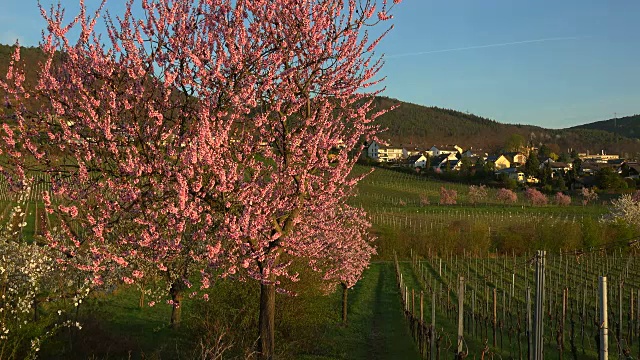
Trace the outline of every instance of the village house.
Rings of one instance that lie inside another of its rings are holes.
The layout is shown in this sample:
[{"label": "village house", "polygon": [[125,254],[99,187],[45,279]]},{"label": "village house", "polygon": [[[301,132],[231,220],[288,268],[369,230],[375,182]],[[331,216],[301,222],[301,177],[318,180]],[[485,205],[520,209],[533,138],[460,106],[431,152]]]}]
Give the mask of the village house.
[{"label": "village house", "polygon": [[412,155],[407,158],[404,162],[404,165],[408,167],[417,168],[425,168],[426,166],[427,161],[427,157],[421,154],[417,154],[419,155]]},{"label": "village house", "polygon": [[519,183],[523,183],[526,181],[525,178],[525,174],[514,167],[508,167],[510,168],[506,168],[496,171],[495,174],[497,178],[500,178],[502,174],[506,174],[507,177]]},{"label": "village house", "polygon": [[[458,171],[461,169],[462,163],[463,162],[458,159],[454,160],[452,160],[447,163],[448,165],[448,169],[454,171]],[[446,167],[445,168],[446,170]]]},{"label": "village house", "polygon": [[601,163],[606,163],[611,160],[615,160],[620,159],[620,156],[615,154],[606,154],[604,150],[602,150],[600,154],[589,154],[589,152],[585,153],[579,153],[578,156],[582,161],[591,161]]},{"label": "village house", "polygon": [[406,158],[407,154],[404,148],[389,146],[383,146],[378,149],[379,157],[379,161],[386,162],[397,161]]},{"label": "village house", "polygon": [[461,153],[461,156],[464,158],[470,158],[478,156],[470,149],[467,150]]},{"label": "village house", "polygon": [[511,162],[503,155],[491,155],[486,158],[486,162],[488,163],[492,163],[494,164],[494,168],[495,170],[499,170],[509,168],[511,167]]},{"label": "village house", "polygon": [[437,147],[434,145],[428,150],[430,155],[434,157],[446,154],[451,154],[462,153],[463,149],[460,147],[456,145],[449,146],[449,145],[445,146]]},{"label": "village house", "polygon": [[639,179],[640,177],[640,164],[636,162],[625,162],[619,166],[616,170],[617,173],[627,178],[635,179]]},{"label": "village house", "polygon": [[629,173],[628,177],[632,179],[640,179],[640,165],[638,164],[632,164],[634,165],[629,165]]},{"label": "village house", "polygon": [[449,154],[443,154],[439,156],[434,157],[431,161],[431,165],[434,171],[438,171],[438,170],[442,171],[446,169],[454,169],[450,163],[452,163],[459,168],[459,160],[456,156],[456,154],[451,153]]},{"label": "village house", "polygon": [[415,155],[423,155],[423,153],[424,151],[420,148],[416,146],[412,146],[414,147],[404,147],[404,148],[406,152],[406,156],[409,157]]},{"label": "village house", "polygon": [[377,141],[372,141],[366,148],[368,157],[376,161],[383,162],[396,161],[407,157],[407,151],[403,148],[399,147],[387,146],[383,146],[376,142]]},{"label": "village house", "polygon": [[527,156],[523,154],[525,153],[519,152],[510,152],[502,154],[509,160],[511,166],[520,166],[525,164],[527,160]]},{"label": "village house", "polygon": [[604,167],[606,167],[605,165],[601,163],[597,163],[593,161],[585,161],[580,165],[579,174],[582,175],[593,175],[598,172],[598,171]]},{"label": "village house", "polygon": [[551,169],[551,171],[555,173],[558,172],[564,173],[570,171],[573,167],[573,163],[557,162],[550,158],[548,158],[540,164],[540,169],[542,169],[547,166]]}]

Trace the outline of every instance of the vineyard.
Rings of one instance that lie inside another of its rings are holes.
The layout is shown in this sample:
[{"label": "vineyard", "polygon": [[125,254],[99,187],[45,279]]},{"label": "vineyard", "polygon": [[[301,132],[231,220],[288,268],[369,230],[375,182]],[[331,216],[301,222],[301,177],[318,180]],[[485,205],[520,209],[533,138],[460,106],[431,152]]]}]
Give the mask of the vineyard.
[{"label": "vineyard", "polygon": [[[469,204],[469,186],[426,180],[418,176],[377,169],[362,183],[359,201],[373,204],[369,210],[374,226],[385,240],[381,245],[382,252],[388,255],[393,252],[397,283],[411,332],[424,358],[528,358],[528,352],[532,350],[533,313],[536,287],[535,249],[547,249],[542,313],[544,354],[547,358],[570,359],[597,358],[600,349],[599,334],[602,326],[599,311],[598,279],[604,275],[609,285],[609,353],[619,358],[630,359],[640,355],[640,268],[635,250],[637,243],[632,231],[600,221],[607,208],[603,206],[582,205],[579,198],[573,200],[573,206],[533,206],[520,195],[516,203],[508,205],[498,203],[495,199],[496,190],[490,189],[486,200],[480,204]],[[438,200],[442,187],[455,190],[460,200],[457,205],[439,205]],[[458,329],[462,329],[462,336],[458,342]]]},{"label": "vineyard", "polygon": [[[548,254],[545,259],[541,323],[535,324],[534,300],[536,289],[535,255],[521,256],[493,256],[482,258],[463,256],[412,256],[408,263],[395,260],[397,282],[411,331],[425,358],[493,358],[528,359],[528,351],[532,351],[533,331],[534,326],[543,326],[542,341],[545,358],[574,359],[598,358],[600,347],[599,337],[602,326],[598,280],[603,275],[608,283],[608,308],[609,354],[619,359],[630,359],[640,357],[640,264],[634,251],[639,241],[634,239],[612,247],[560,254]],[[458,337],[459,328],[462,336]]]},{"label": "vineyard", "polygon": [[[517,203],[506,205],[492,200],[496,190],[490,189],[485,202],[473,205],[467,203],[468,187],[459,184],[443,183],[378,168],[359,186],[359,195],[353,200],[368,209],[375,233],[378,256],[350,297],[351,326],[340,328],[331,313],[338,301],[338,293],[328,296],[306,295],[281,301],[303,312],[321,308],[324,315],[313,319],[324,335],[309,335],[322,349],[307,346],[298,350],[296,357],[321,355],[330,358],[393,358],[395,353],[407,358],[442,359],[452,358],[487,359],[526,359],[532,348],[532,332],[535,324],[536,262],[535,249],[547,249],[542,322],[543,328],[542,340],[545,357],[551,359],[598,359],[601,326],[598,278],[605,275],[608,283],[609,354],[614,358],[628,359],[640,357],[640,266],[635,250],[637,242],[624,227],[599,222],[607,209],[601,205],[533,206],[520,196]],[[95,291],[85,298],[85,307],[79,312],[64,299],[49,298],[48,303],[34,304],[34,316],[50,315],[53,306],[68,310],[66,317],[74,322],[87,320],[87,313],[119,319],[117,323],[101,318],[116,333],[134,324],[142,328],[152,326],[163,341],[182,341],[165,325],[169,309],[163,306],[143,310],[144,288],[120,285],[119,290]],[[28,243],[41,241],[45,229],[66,226],[81,237],[86,235],[77,223],[46,212],[42,201],[43,181],[35,180],[31,188],[20,196],[9,192],[5,183],[0,184],[0,223],[6,228],[15,229],[20,240]],[[440,205],[437,200],[441,187],[455,189],[459,195],[457,205]],[[234,291],[247,291],[248,287],[235,285],[217,296],[215,287],[210,297],[225,303]],[[329,345],[342,339],[353,342],[347,353]],[[140,340],[148,350],[157,346],[157,340],[146,335]],[[197,314],[202,304],[186,302],[185,311]],[[367,344],[380,342],[377,355],[373,356]],[[429,204],[420,203],[421,193],[433,198]],[[140,308],[135,312],[120,313],[123,308]],[[394,269],[385,268],[391,260]],[[370,333],[372,326],[381,328]]]}]

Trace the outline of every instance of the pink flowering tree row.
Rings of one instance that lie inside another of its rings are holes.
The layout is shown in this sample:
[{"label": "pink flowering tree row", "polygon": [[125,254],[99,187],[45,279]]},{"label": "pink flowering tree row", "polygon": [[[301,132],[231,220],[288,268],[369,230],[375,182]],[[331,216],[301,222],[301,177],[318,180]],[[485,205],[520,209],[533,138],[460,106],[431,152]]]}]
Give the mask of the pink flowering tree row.
[{"label": "pink flowering tree row", "polygon": [[[310,267],[328,273],[338,266],[348,286],[363,272],[362,259],[373,251],[364,235],[340,240],[326,234],[339,226],[364,234],[369,226],[360,213],[350,213],[345,201],[360,178],[350,176],[362,138],[374,139],[378,128],[371,122],[386,110],[373,108],[374,91],[365,90],[378,83],[377,74],[384,63],[373,53],[382,37],[369,38],[368,27],[391,18],[386,0],[379,7],[371,0],[295,0],[267,1],[143,0],[140,18],[134,15],[134,2],[128,3],[124,14],[116,19],[106,15],[106,34],[99,34],[95,27],[103,8],[90,15],[81,0],[80,13],[69,21],[61,6],[41,10],[48,25],[40,46],[46,58],[36,69],[25,69],[21,63],[19,46],[0,89],[6,94],[0,114],[4,121],[0,136],[3,174],[13,186],[21,186],[34,173],[49,173],[52,193],[42,194],[48,212],[62,218],[62,239],[46,233],[49,246],[59,251],[61,264],[83,255],[92,260],[80,266],[97,285],[105,282],[105,275],[116,269],[123,282],[133,283],[159,272],[167,282],[173,308],[172,323],[179,323],[179,310],[184,294],[209,288],[213,275],[260,282],[259,352],[265,360],[274,357],[275,293],[282,279],[297,280],[298,274],[290,269],[290,257],[304,259]],[[334,221],[339,208],[357,217],[353,222]],[[330,246],[338,260],[318,266]],[[25,71],[37,71],[36,85],[25,83]],[[89,233],[83,236],[65,223],[78,223]],[[197,288],[189,281],[192,274],[201,274]]]}]

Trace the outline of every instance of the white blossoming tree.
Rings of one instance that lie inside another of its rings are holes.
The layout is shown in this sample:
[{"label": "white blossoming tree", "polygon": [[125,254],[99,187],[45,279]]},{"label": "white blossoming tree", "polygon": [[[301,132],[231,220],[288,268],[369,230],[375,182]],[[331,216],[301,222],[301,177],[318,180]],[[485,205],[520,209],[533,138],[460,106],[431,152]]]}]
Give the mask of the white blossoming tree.
[{"label": "white blossoming tree", "polygon": [[[75,276],[73,270],[64,272],[55,260],[57,256],[52,248],[41,245],[31,239],[22,239],[22,229],[26,226],[25,211],[27,189],[18,199],[16,206],[12,206],[5,224],[0,230],[0,359],[12,359],[35,358],[44,339],[54,334],[59,328],[72,326],[81,327],[68,311],[82,304],[82,299],[88,295],[89,288],[83,277]],[[82,275],[76,270],[75,274]]]},{"label": "white blossoming tree", "polygon": [[615,221],[622,221],[632,226],[637,230],[640,230],[640,190],[634,194],[625,194],[611,202],[610,211],[605,217],[606,220]]}]

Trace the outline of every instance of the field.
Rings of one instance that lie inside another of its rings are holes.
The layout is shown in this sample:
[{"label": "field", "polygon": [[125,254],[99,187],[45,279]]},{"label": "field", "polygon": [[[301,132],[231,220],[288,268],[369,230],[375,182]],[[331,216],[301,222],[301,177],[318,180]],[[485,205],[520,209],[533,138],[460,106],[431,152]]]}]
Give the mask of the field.
[{"label": "field", "polygon": [[[534,297],[534,250],[546,249],[545,324],[544,344],[547,358],[596,358],[598,322],[598,276],[606,274],[609,284],[610,353],[639,355],[640,351],[640,265],[636,260],[634,230],[621,224],[604,224],[600,220],[607,210],[602,204],[582,206],[580,198],[574,198],[571,206],[531,206],[520,191],[516,204],[505,205],[495,199],[495,189],[489,189],[487,198],[476,204],[468,203],[468,186],[442,182],[384,169],[376,169],[360,185],[352,204],[365,208],[370,213],[378,254],[361,280],[349,293],[349,320],[346,326],[340,322],[341,290],[326,296],[313,282],[313,275],[302,273],[312,279],[291,285],[298,296],[277,295],[277,341],[279,358],[328,359],[417,359],[439,353],[441,358],[453,358],[457,349],[458,299],[458,276],[464,276],[464,349],[470,358],[525,358],[528,349],[527,332],[527,300]],[[42,345],[43,358],[143,358],[176,359],[207,358],[203,352],[214,349],[225,354],[224,358],[243,358],[251,355],[256,336],[258,286],[254,284],[220,281],[209,291],[210,301],[186,299],[183,324],[179,330],[168,326],[170,307],[161,304],[151,308],[141,303],[141,288],[124,284],[114,290],[93,292],[81,306],[43,302],[37,305],[34,315],[55,320],[55,307],[66,306],[65,318],[84,324],[82,329],[60,331]],[[42,188],[35,188],[24,198],[16,199],[0,184],[0,224],[19,223],[19,238],[26,242],[38,240],[46,227],[60,226],[62,220],[46,213],[39,195]],[[457,190],[456,205],[438,205],[441,187]],[[76,224],[68,223],[79,234],[84,230]],[[356,172],[365,173],[369,168],[357,166]]]}]

